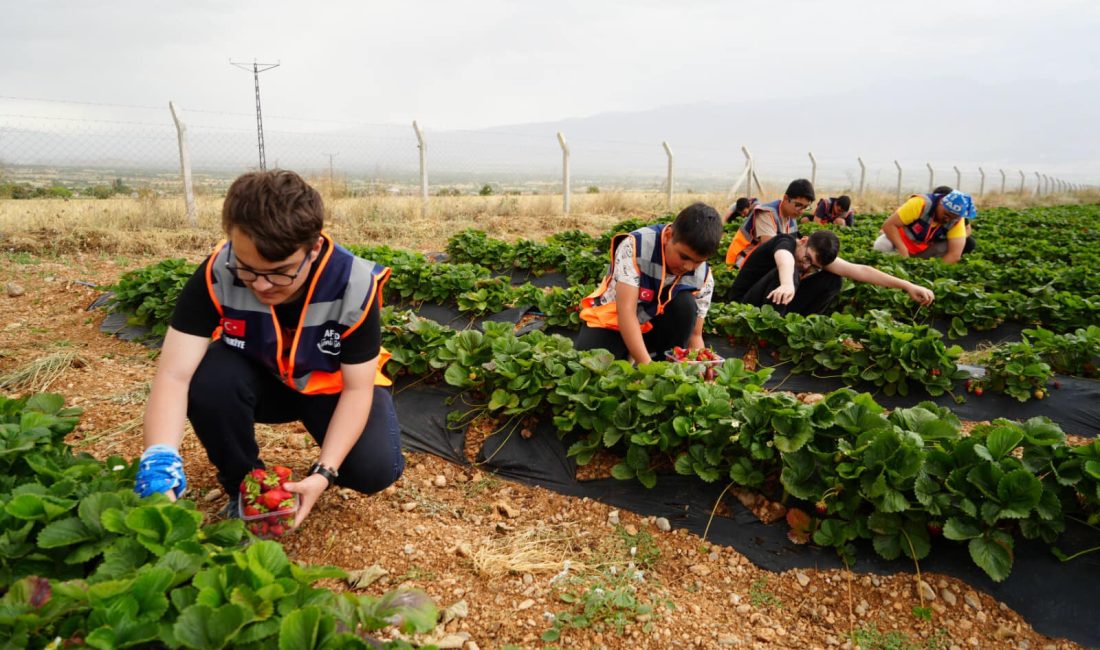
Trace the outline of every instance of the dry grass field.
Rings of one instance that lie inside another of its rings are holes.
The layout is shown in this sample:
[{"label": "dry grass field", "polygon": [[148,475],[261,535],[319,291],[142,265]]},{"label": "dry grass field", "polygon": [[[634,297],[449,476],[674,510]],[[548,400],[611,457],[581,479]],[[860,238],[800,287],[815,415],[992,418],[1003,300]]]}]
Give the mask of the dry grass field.
[{"label": "dry grass field", "polygon": [[[627,218],[656,217],[698,201],[714,206],[723,213],[732,201],[725,193],[675,194],[671,211],[664,193],[618,192],[572,195],[570,215],[563,214],[561,195],[519,195],[430,197],[428,213],[423,215],[420,197],[406,196],[347,197],[329,187],[325,179],[313,179],[325,197],[328,212],[327,227],[341,242],[364,244],[382,244],[423,252],[441,250],[450,236],[466,228],[475,227],[504,240],[523,238],[540,240],[553,233],[576,228],[594,235]],[[32,253],[95,252],[126,255],[191,256],[205,253],[220,236],[221,196],[196,196],[198,228],[188,227],[183,197],[145,194],[136,198],[0,200],[0,236],[5,250]],[[1022,207],[1038,204],[1095,202],[1100,199],[1100,189],[1072,196],[988,195],[978,201],[979,208],[999,206]],[[868,192],[854,203],[857,214],[885,214],[897,206],[893,192]],[[767,187],[764,201],[781,195],[783,187]]]}]

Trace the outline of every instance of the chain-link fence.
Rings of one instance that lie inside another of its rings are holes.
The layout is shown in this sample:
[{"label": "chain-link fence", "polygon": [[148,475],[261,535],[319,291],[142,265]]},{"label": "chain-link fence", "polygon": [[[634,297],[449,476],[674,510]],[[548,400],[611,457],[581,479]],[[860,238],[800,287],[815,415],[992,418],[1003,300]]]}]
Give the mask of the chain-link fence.
[{"label": "chain-link fence", "polygon": [[[581,135],[530,132],[531,127],[460,131],[423,130],[425,166],[422,171],[419,141],[412,125],[382,125],[265,115],[263,137],[267,168],[290,168],[314,179],[326,180],[349,194],[420,194],[426,184],[429,196],[487,193],[562,194],[567,171],[571,193],[614,190],[666,192],[671,176],[675,192],[712,191],[748,192],[748,177],[760,179],[768,194],[781,190],[791,178],[812,177],[823,193],[873,190],[906,194],[945,184],[975,193],[1007,192],[1048,193],[1071,191],[1077,186],[1032,170],[985,168],[976,162],[934,161],[919,163],[765,149],[753,150],[752,174],[748,174],[749,158],[735,147],[669,144],[666,150],[658,134],[651,142],[626,142]],[[169,107],[117,105],[37,100],[0,96],[0,184],[12,192],[75,194],[149,190],[169,195],[183,190],[179,138]],[[195,192],[222,192],[236,175],[259,166],[256,115],[210,111],[178,106]]]}]

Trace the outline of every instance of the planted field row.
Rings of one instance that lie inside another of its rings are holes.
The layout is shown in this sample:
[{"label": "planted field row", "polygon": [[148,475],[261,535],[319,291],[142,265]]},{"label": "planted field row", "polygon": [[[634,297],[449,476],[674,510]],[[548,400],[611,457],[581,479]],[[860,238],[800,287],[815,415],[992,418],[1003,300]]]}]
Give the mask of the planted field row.
[{"label": "planted field row", "polygon": [[338,567],[300,565],[289,560],[278,542],[260,541],[241,547],[249,538],[240,519],[202,526],[203,516],[188,499],[172,503],[161,493],[141,500],[132,490],[138,462],[112,457],[104,461],[73,453],[63,439],[78,423],[80,410],[64,408],[61,396],[44,394],[16,400],[0,396],[0,591],[0,646],[16,648],[87,646],[98,648],[155,647],[207,649],[228,647],[343,648],[411,647],[406,642],[378,642],[372,632],[397,625],[407,634],[435,628],[438,608],[420,591],[391,592],[378,599],[314,587],[319,580],[347,577]]},{"label": "planted field row", "polygon": [[[764,341],[772,346],[778,360],[793,362],[795,372],[839,374],[850,382],[861,381],[883,388],[886,393],[907,395],[910,385],[923,386],[931,396],[943,394],[965,375],[956,367],[961,348],[945,345],[939,332],[927,325],[898,322],[886,312],[874,310],[866,314],[837,313],[827,316],[780,315],[770,308],[716,303],[706,324],[707,331],[750,343]],[[394,268],[384,294],[388,303],[413,304],[428,302],[453,305],[463,312],[477,317],[519,305],[534,305],[550,326],[579,328],[578,304],[591,288],[586,286],[541,288],[528,283],[513,287],[507,278],[490,276],[487,268],[467,263],[433,263],[422,255],[383,247],[355,247],[357,253]],[[1100,354],[1100,331],[1094,326],[1061,336],[1042,329],[1029,330],[1029,340],[999,349],[991,359],[990,378],[982,388],[1006,392],[1021,401],[1038,397],[1052,385],[1053,372],[1088,377],[1095,376]],[[130,313],[135,323],[149,327],[156,336],[165,332],[177,296],[195,267],[181,260],[168,260],[125,274],[115,286],[114,309]],[[898,291],[889,292],[895,301],[907,300]]]},{"label": "planted field row", "polygon": [[622,458],[612,469],[613,476],[653,486],[662,470],[759,489],[780,485],[817,515],[792,518],[795,534],[838,550],[849,561],[855,560],[853,541],[867,538],[882,557],[922,559],[931,551],[930,537],[941,533],[949,539],[967,543],[973,560],[995,580],[1003,580],[1011,570],[1015,535],[1054,543],[1070,515],[1096,524],[1100,519],[1100,440],[1084,447],[1069,447],[1061,428],[1042,417],[1021,424],[1001,419],[962,435],[958,419],[949,411],[929,402],[887,413],[869,395],[843,389],[804,403],[789,393],[768,393],[761,388],[771,371],[748,372],[740,360],[727,360],[716,368],[714,381],[706,381],[702,372],[684,364],[657,362],[637,368],[602,351],[577,352],[565,337],[535,332],[517,337],[508,323],[485,323],[485,331],[456,331],[407,313],[386,312],[383,343],[394,352],[393,364],[411,376],[439,375],[450,385],[468,391],[469,411],[451,414],[451,425],[460,426],[481,415],[495,416],[509,435],[533,417],[552,421],[559,435],[579,436],[568,452],[582,466],[605,448]]}]

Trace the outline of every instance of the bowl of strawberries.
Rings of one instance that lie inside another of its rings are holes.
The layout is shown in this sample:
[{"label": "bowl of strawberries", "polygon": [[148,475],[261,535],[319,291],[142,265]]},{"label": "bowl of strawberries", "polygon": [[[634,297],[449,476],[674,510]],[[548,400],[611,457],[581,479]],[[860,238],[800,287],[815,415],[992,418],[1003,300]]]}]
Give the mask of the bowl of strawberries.
[{"label": "bowl of strawberries", "polygon": [[284,484],[291,480],[292,469],[282,466],[275,466],[271,468],[257,468],[248,473],[240,484],[239,513],[248,530],[259,538],[268,539],[280,537],[292,530],[296,512],[299,508],[299,496],[285,489]]}]

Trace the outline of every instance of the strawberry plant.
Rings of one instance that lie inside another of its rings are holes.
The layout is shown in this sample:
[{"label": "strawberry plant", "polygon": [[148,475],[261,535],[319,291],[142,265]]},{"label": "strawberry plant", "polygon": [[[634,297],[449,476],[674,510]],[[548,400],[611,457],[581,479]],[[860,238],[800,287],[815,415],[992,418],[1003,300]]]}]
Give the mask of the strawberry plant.
[{"label": "strawberry plant", "polygon": [[514,255],[512,248],[508,243],[490,238],[482,231],[470,228],[454,235],[448,241],[446,249],[452,263],[469,263],[482,265],[489,268],[502,269],[511,266]]},{"label": "strawberry plant", "polygon": [[124,274],[110,289],[114,294],[108,306],[110,312],[122,312],[128,314],[131,324],[149,327],[153,337],[163,337],[167,332],[167,328],[178,297],[187,281],[195,273],[196,265],[178,258],[165,260]]},{"label": "strawberry plant", "polygon": [[[265,647],[279,643],[286,647],[411,647],[405,642],[373,639],[374,631],[393,626],[408,634],[434,629],[438,609],[421,591],[392,591],[379,598],[336,593],[313,586],[320,579],[345,577],[336,567],[313,567],[290,562],[278,543],[262,542],[239,549],[244,523],[235,519],[202,527],[203,516],[188,499],[170,503],[162,493],[141,499],[132,490],[136,464],[112,457],[104,463],[83,455],[75,456],[61,438],[75,423],[75,413],[57,395],[41,395],[16,400],[0,397],[0,438],[7,444],[0,456],[14,480],[0,484],[0,646],[38,649],[65,645],[97,647],[183,647],[190,648]],[[289,469],[273,468],[271,475],[253,477],[264,487],[290,478]]]},{"label": "strawberry plant", "polygon": [[1033,397],[1041,399],[1043,390],[1052,377],[1052,370],[1026,338],[1021,342],[998,347],[993,350],[986,365],[987,379],[983,383],[993,390],[1003,392],[1023,402]]}]

